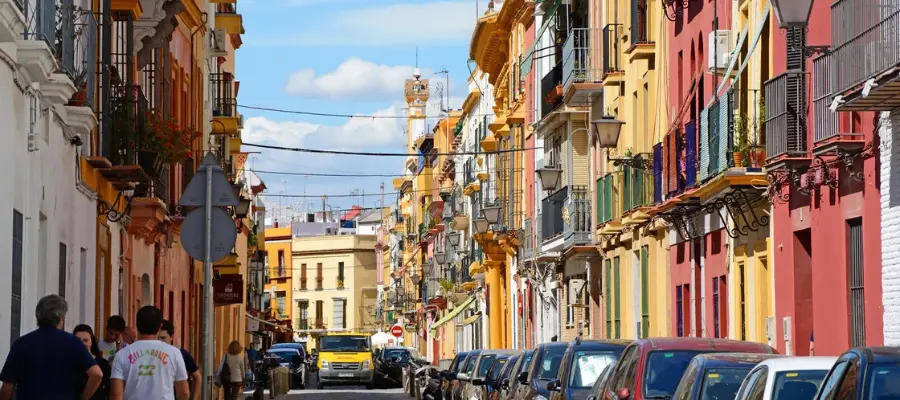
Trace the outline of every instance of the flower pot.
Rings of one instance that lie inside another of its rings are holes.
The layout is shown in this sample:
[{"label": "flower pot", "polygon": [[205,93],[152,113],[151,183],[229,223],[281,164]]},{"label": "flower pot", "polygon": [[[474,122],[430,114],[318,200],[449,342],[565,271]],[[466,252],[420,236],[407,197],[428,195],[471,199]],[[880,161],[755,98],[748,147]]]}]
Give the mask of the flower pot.
[{"label": "flower pot", "polygon": [[734,166],[737,167],[743,167],[743,154],[740,152],[733,152],[733,156]]},{"label": "flower pot", "polygon": [[87,103],[87,96],[86,85],[82,84],[78,91],[75,92],[72,97],[69,101],[69,105],[79,107],[85,106]]}]

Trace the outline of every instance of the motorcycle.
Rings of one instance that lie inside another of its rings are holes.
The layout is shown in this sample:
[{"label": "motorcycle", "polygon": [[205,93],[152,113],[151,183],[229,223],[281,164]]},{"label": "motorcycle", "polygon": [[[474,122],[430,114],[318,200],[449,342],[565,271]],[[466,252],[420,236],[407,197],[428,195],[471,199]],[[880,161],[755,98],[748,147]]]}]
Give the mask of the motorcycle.
[{"label": "motorcycle", "polygon": [[423,400],[439,400],[443,399],[442,386],[442,380],[441,375],[437,368],[431,365],[425,365],[417,370],[415,373],[419,388],[423,388],[421,394]]},{"label": "motorcycle", "polygon": [[316,349],[312,349],[309,354],[306,360],[307,366],[307,372],[318,372],[318,352]]},{"label": "motorcycle", "polygon": [[270,371],[280,365],[280,360],[278,357],[266,356],[263,360],[255,361],[252,367],[253,371],[253,383],[254,389],[252,397],[253,400],[264,400],[265,396],[264,393],[265,389],[269,387],[269,381]]}]

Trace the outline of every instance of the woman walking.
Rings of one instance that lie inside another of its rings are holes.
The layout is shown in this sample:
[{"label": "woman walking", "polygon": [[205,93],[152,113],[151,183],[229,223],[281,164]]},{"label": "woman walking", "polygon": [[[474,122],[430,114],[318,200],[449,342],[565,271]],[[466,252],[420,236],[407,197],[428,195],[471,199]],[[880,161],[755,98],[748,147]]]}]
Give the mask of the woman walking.
[{"label": "woman walking", "polygon": [[216,376],[216,380],[224,389],[224,400],[238,400],[243,398],[243,378],[247,373],[246,363],[243,352],[243,348],[239,341],[235,340],[230,343],[228,347],[227,352],[223,358]]},{"label": "woman walking", "polygon": [[[103,353],[98,347],[98,343],[91,327],[85,324],[81,324],[74,327],[73,334],[81,340],[87,348],[89,352],[93,355],[97,364],[100,368],[103,374],[101,383],[90,400],[107,400],[109,396],[111,367],[108,361],[104,358]],[[87,378],[85,375],[85,383]]]}]

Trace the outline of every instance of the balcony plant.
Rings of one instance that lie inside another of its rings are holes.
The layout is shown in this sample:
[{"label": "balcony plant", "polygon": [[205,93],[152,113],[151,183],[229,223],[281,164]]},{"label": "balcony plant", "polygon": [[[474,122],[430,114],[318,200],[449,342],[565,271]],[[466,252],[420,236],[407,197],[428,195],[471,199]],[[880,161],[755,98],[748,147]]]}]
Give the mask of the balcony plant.
[{"label": "balcony plant", "polygon": [[145,157],[152,157],[152,166],[156,169],[163,165],[179,163],[190,157],[191,147],[195,139],[199,138],[202,134],[189,128],[181,128],[177,119],[167,116],[156,110],[150,110],[145,115],[145,134],[143,138],[141,150]]},{"label": "balcony plant", "polygon": [[755,134],[754,143],[749,149],[750,161],[752,167],[756,168],[760,168],[765,165],[766,157],[766,150],[765,145],[759,143],[765,133],[766,111],[766,101],[764,96],[760,96],[758,101],[756,130]]},{"label": "balcony plant", "polygon": [[736,139],[733,151],[733,161],[735,167],[743,167],[745,159],[748,159],[750,147],[749,134],[749,128],[747,124],[746,116],[740,115],[734,118],[734,131]]}]

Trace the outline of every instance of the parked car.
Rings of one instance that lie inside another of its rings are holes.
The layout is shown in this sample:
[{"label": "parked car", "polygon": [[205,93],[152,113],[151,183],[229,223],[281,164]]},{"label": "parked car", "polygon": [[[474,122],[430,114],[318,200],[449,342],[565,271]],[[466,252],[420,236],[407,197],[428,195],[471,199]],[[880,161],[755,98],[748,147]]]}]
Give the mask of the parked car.
[{"label": "parked car", "polygon": [[277,343],[272,345],[269,349],[297,349],[301,357],[301,363],[298,365],[291,368],[299,370],[297,371],[292,371],[294,375],[298,375],[299,379],[295,379],[292,387],[295,389],[305,389],[310,370],[309,369],[309,356],[306,347],[306,343],[298,342],[287,342],[283,343]]},{"label": "parked car", "polygon": [[509,376],[506,381],[501,383],[501,390],[499,398],[501,400],[516,400],[515,395],[520,385],[518,378],[523,372],[527,372],[536,350],[532,349],[524,351],[522,354],[509,372]]},{"label": "parked car", "polygon": [[586,400],[599,400],[606,391],[608,385],[613,372],[619,360],[615,360],[607,366],[595,382],[593,386],[589,395]]},{"label": "parked car", "polygon": [[837,357],[782,357],[766,360],[756,365],[744,380],[734,400],[750,400],[757,399],[768,400],[785,399],[796,400],[812,400],[825,377],[837,359]]},{"label": "parked car", "polygon": [[492,393],[498,390],[500,373],[504,368],[514,354],[501,354],[496,357],[488,368],[484,378],[481,382],[477,382],[473,381],[473,384],[480,386],[481,395],[480,396],[481,399],[489,399]]},{"label": "parked car", "polygon": [[482,394],[481,387],[488,372],[495,359],[502,355],[507,355],[512,354],[513,350],[482,350],[478,356],[474,359],[474,368],[463,374],[459,374],[457,378],[464,382],[461,386],[461,399],[469,399],[476,398]]},{"label": "parked car", "polygon": [[605,368],[619,358],[626,347],[632,341],[622,340],[608,341],[576,339],[568,345],[566,350],[556,379],[550,381],[547,385],[551,400],[584,400],[589,396],[591,388]]},{"label": "parked car", "polygon": [[757,343],[723,339],[691,338],[651,338],[639,339],[627,347],[620,358],[603,399],[608,400],[636,400],[672,398],[682,375],[693,358],[699,354],[732,352],[751,353],[776,354],[775,350],[768,345]]},{"label": "parked car", "polygon": [[816,400],[871,399],[900,399],[900,348],[878,347],[865,347],[850,350],[841,355],[827,374],[816,396]]},{"label": "parked car", "polygon": [[454,358],[448,370],[442,371],[442,392],[445,399],[448,400],[451,398],[452,386],[456,378],[457,373],[461,371],[468,356],[468,352],[458,352]]},{"label": "parked car", "polygon": [[729,353],[699,354],[691,361],[683,375],[674,393],[674,399],[693,400],[733,400],[745,378],[757,364],[768,359],[782,356],[773,354]]},{"label": "parked car", "polygon": [[511,355],[501,369],[496,378],[491,378],[492,382],[488,395],[488,400],[500,400],[503,392],[509,390],[509,383],[510,379],[513,375],[513,371],[522,355],[521,353],[516,353],[518,354]]},{"label": "parked car", "polygon": [[423,359],[422,357],[415,349],[407,347],[384,347],[373,360],[375,374],[374,376],[375,387],[402,387],[403,383],[404,373],[411,362]]},{"label": "parked car", "polygon": [[552,342],[539,345],[535,350],[527,371],[520,373],[518,377],[519,384],[514,395],[516,400],[549,400],[551,393],[547,388],[547,384],[556,379],[558,375],[562,359],[568,347],[568,343],[558,342]]},{"label": "parked car", "polygon": [[445,397],[449,400],[463,400],[462,396],[463,388],[467,382],[459,378],[465,378],[473,373],[478,357],[480,356],[481,350],[474,350],[469,352],[460,369],[456,374],[453,379],[449,393],[445,393]]},{"label": "parked car", "polygon": [[291,372],[291,388],[305,388],[305,363],[300,351],[295,348],[283,347],[281,348],[271,348],[267,351],[267,355],[278,357],[280,365],[288,368]]}]

